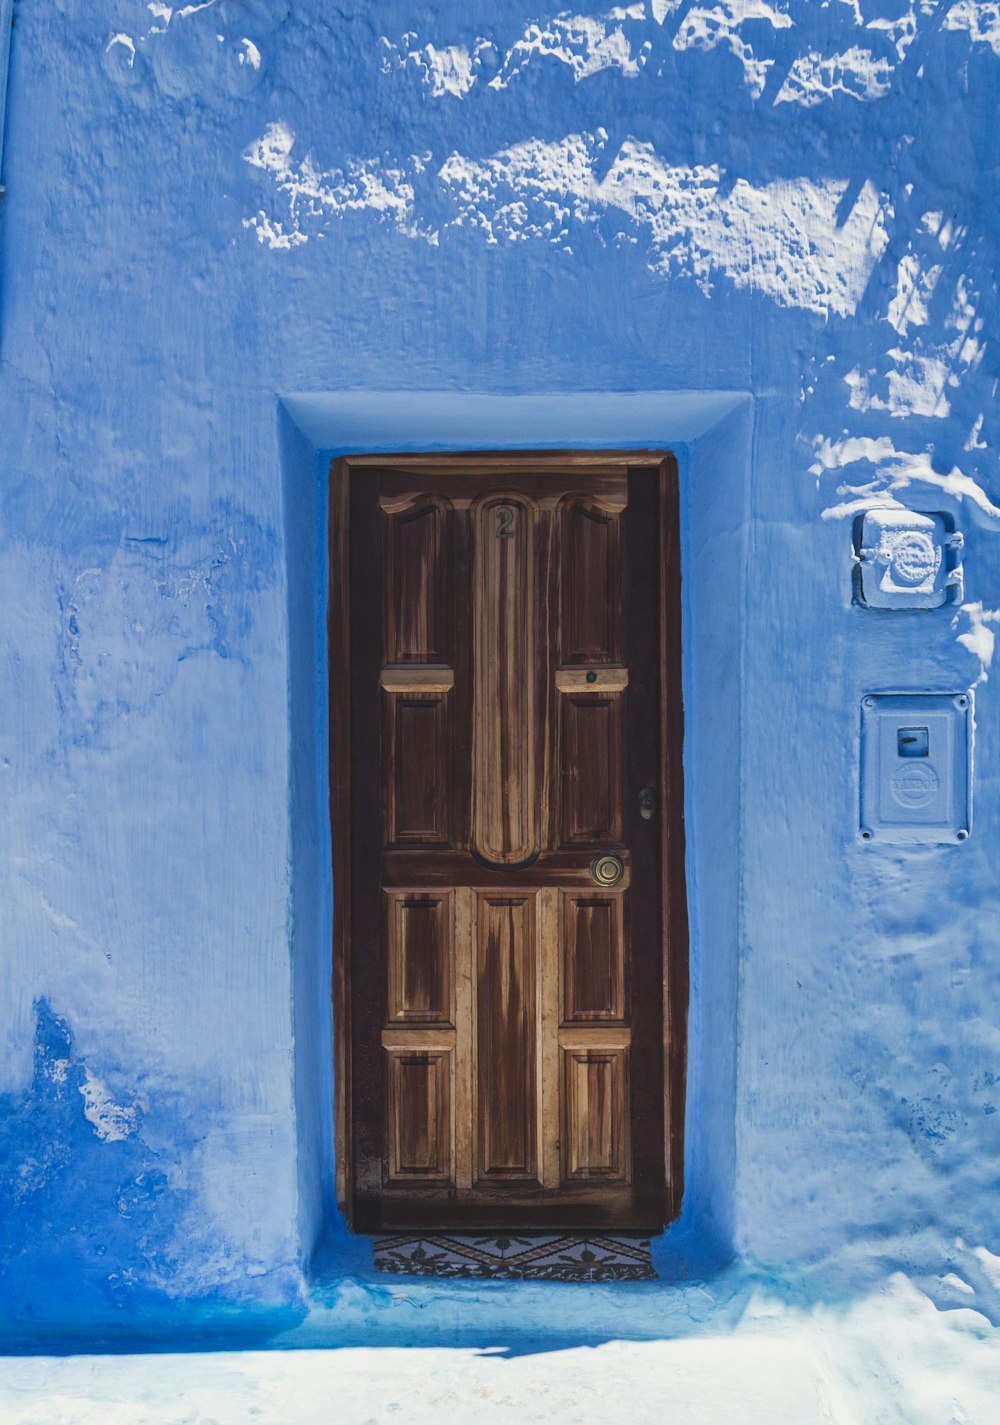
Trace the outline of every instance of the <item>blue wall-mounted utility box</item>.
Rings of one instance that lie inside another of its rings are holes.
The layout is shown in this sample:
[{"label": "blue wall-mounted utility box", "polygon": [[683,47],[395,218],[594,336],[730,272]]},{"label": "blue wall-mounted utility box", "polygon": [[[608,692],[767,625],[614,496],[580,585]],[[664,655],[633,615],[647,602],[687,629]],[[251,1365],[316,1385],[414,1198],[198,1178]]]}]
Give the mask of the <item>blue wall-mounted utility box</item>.
[{"label": "blue wall-mounted utility box", "polygon": [[864,841],[897,842],[960,842],[967,839],[971,828],[972,697],[970,693],[939,694],[871,694],[862,699],[860,833]]}]

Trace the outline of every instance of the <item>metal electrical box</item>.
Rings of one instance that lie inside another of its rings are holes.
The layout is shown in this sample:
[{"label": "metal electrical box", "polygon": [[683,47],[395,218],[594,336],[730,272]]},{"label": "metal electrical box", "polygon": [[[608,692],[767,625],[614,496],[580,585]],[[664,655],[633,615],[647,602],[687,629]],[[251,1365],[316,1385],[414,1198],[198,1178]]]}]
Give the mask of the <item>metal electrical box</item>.
[{"label": "metal electrical box", "polygon": [[964,543],[962,534],[955,530],[951,517],[941,513],[926,513],[893,507],[869,509],[857,523],[855,531],[855,595],[858,602],[869,607],[883,609],[930,609],[961,600],[963,576],[961,557]]},{"label": "metal electrical box", "polygon": [[865,842],[924,843],[962,842],[968,838],[971,828],[971,786],[973,702],[971,693],[947,694],[883,694],[866,696],[862,701],[860,835]]}]

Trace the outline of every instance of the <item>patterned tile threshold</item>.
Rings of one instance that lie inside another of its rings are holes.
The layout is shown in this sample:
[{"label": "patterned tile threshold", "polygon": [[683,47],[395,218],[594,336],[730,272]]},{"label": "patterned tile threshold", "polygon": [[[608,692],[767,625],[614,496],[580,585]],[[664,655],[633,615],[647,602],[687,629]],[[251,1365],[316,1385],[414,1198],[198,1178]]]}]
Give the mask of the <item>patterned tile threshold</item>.
[{"label": "patterned tile threshold", "polygon": [[375,1267],[377,1271],[422,1276],[498,1279],[579,1281],[634,1281],[655,1279],[648,1239],[615,1235],[533,1234],[520,1236],[486,1235],[455,1236],[402,1234],[374,1238]]}]

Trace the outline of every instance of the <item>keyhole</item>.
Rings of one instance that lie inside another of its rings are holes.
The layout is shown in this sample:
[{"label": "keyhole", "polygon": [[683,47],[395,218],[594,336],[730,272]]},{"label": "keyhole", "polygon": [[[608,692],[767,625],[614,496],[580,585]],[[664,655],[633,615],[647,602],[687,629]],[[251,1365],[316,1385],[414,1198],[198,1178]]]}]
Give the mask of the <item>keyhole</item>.
[{"label": "keyhole", "polygon": [[656,813],[658,798],[655,790],[651,785],[642,789],[639,795],[639,807],[641,819],[651,820]]}]

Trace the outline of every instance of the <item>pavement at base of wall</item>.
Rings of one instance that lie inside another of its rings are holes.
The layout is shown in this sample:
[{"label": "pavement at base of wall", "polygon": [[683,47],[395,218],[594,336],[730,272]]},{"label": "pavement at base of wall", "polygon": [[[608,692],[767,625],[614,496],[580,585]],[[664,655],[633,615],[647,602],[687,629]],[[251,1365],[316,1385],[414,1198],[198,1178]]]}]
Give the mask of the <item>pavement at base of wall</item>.
[{"label": "pavement at base of wall", "polygon": [[370,1347],[114,1356],[10,1357],[0,1361],[0,1422],[4,1425],[327,1425],[463,1425],[470,1420],[489,1425],[553,1422],[568,1425],[634,1425],[668,1420],[675,1425],[909,1425],[995,1425],[1000,1386],[1000,1331],[972,1307],[940,1310],[910,1281],[898,1274],[884,1288],[844,1306],[790,1307],[761,1293],[727,1332],[645,1342],[610,1339],[598,1346],[513,1353],[484,1339],[480,1347]]}]

